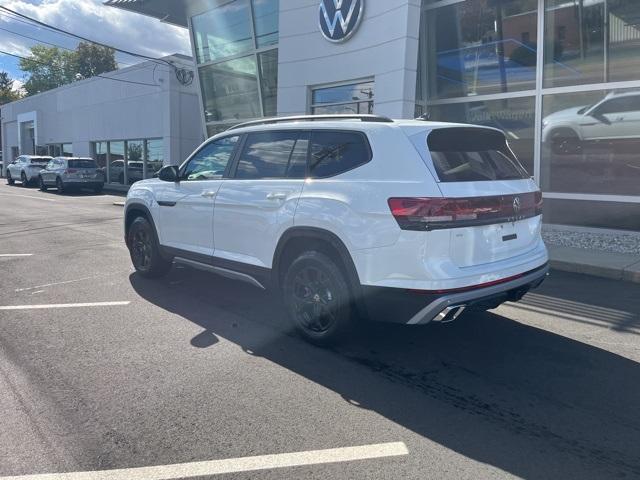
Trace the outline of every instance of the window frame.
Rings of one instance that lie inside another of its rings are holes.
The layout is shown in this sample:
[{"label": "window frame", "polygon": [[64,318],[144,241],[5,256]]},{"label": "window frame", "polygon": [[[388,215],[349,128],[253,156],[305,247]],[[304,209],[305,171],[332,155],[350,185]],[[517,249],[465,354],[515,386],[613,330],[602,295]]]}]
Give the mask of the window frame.
[{"label": "window frame", "polygon": [[235,133],[233,134],[226,135],[219,137],[213,137],[203,144],[196,150],[179,166],[178,173],[178,178],[180,182],[185,181],[190,181],[183,178],[184,173],[188,165],[197,155],[211,144],[223,140],[235,137],[239,137],[236,143],[223,173],[219,179],[211,179],[201,180],[199,181],[219,180],[228,179],[231,167],[235,162],[239,154],[239,147],[244,144],[244,134]]}]

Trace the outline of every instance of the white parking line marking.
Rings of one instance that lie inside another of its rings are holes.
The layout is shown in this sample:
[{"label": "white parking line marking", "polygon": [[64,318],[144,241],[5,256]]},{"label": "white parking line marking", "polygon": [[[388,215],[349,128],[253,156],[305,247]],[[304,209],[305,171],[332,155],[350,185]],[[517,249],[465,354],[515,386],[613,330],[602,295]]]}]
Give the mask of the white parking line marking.
[{"label": "white parking line marking", "polygon": [[0,257],[27,257],[32,256],[34,255],[30,253],[28,254],[0,254]]},{"label": "white parking line marking", "polygon": [[18,310],[41,309],[51,309],[70,308],[93,307],[116,306],[122,306],[129,305],[131,301],[114,301],[112,302],[103,302],[81,303],[59,304],[24,305],[18,305],[0,306],[0,310]]},{"label": "white parking line marking", "polygon": [[248,457],[169,465],[86,472],[58,473],[0,477],[0,480],[175,480],[196,477],[292,467],[354,461],[408,455],[408,449],[403,442],[388,443],[302,452]]},{"label": "white parking line marking", "polygon": [[116,275],[115,273],[113,274],[97,275],[85,277],[77,279],[65,281],[51,283],[39,285],[31,287],[27,287],[15,289],[15,292],[21,292],[36,289],[68,284],[73,283],[94,279],[101,278],[109,276]]},{"label": "white parking line marking", "polygon": [[52,202],[56,202],[57,200],[35,196],[24,195],[14,194],[8,194],[0,193],[0,195],[4,196],[17,197],[35,199],[39,200]]}]

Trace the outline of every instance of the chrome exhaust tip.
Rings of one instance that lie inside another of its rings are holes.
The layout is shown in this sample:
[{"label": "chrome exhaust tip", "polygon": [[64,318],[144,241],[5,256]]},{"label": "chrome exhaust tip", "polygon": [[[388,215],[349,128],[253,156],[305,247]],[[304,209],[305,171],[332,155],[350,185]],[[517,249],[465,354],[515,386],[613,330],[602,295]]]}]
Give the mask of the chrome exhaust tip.
[{"label": "chrome exhaust tip", "polygon": [[440,323],[448,323],[452,322],[458,318],[462,314],[466,307],[465,305],[457,305],[455,306],[451,306],[444,309],[437,315],[433,319],[432,321]]}]

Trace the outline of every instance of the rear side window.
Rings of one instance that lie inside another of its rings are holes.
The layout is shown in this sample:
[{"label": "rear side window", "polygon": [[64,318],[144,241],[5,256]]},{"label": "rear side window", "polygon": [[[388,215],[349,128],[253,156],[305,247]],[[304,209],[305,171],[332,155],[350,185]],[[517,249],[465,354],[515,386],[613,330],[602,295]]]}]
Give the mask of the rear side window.
[{"label": "rear side window", "polygon": [[364,134],[358,132],[320,131],[314,131],[311,140],[311,152],[309,166],[309,170],[312,177],[328,177],[340,174],[367,163],[371,160],[371,152]]},{"label": "rear side window", "polygon": [[[283,178],[292,176],[287,174],[291,170],[290,166],[292,159],[296,165],[299,158],[299,148],[295,149],[301,132],[293,131],[266,131],[248,134],[238,161],[235,178],[242,179]],[[294,150],[297,155],[294,159]],[[299,178],[304,177],[304,173]]]},{"label": "rear side window", "polygon": [[82,159],[80,160],[70,160],[68,161],[70,169],[71,168],[97,168],[96,162],[92,160],[86,159]]},{"label": "rear side window", "polygon": [[494,130],[475,128],[456,127],[452,128],[435,129],[428,135],[427,142],[435,168],[441,182],[460,182],[526,179],[530,177],[511,151],[507,144],[504,134]]},{"label": "rear side window", "polygon": [[39,158],[35,157],[37,158],[31,158],[30,163],[33,164],[41,165],[45,165],[48,163],[49,159],[47,158]]}]

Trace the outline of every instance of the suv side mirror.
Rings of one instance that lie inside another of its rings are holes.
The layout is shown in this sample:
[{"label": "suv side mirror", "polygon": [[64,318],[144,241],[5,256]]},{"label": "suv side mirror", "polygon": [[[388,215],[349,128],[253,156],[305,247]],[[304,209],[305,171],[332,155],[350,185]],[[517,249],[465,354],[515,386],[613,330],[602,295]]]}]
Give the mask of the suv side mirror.
[{"label": "suv side mirror", "polygon": [[178,167],[174,165],[164,166],[158,173],[158,178],[163,181],[170,182],[179,182],[179,174]]}]

